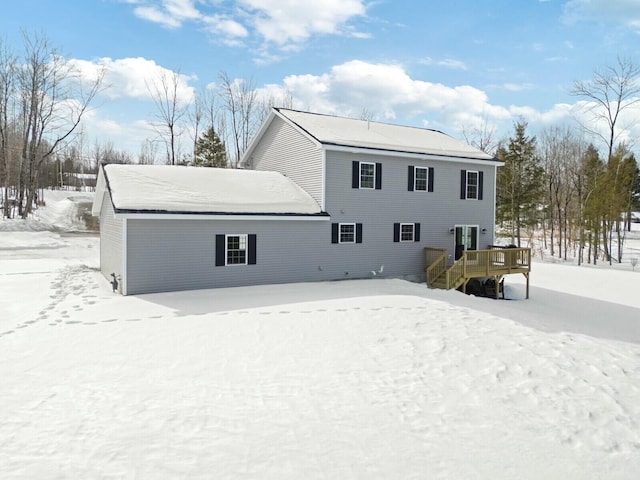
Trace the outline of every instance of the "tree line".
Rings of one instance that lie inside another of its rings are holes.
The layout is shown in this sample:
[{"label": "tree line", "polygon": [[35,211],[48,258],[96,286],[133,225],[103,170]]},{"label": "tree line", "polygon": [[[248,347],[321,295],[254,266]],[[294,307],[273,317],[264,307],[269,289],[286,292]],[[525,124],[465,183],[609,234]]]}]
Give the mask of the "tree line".
[{"label": "tree line", "polygon": [[104,81],[104,71],[99,71],[91,82],[83,78],[74,63],[65,59],[55,47],[51,46],[45,35],[23,33],[22,48],[16,52],[0,40],[0,183],[2,214],[6,219],[15,216],[26,218],[37,204],[39,189],[60,187],[69,174],[95,173],[101,163],[159,163],[217,167],[237,167],[243,153],[272,106],[293,107],[293,99],[288,93],[277,98],[260,96],[252,81],[244,79],[232,79],[224,71],[219,74],[218,82],[187,101],[179,95],[180,73],[164,70],[155,78],[147,79],[146,87],[156,109],[149,122],[156,134],[153,138],[143,139],[137,156],[108,142],[87,146],[81,123],[95,97],[109,87]]},{"label": "tree line", "polygon": [[617,64],[595,73],[592,80],[575,82],[572,94],[586,99],[584,117],[588,120],[576,126],[569,125],[546,128],[538,137],[527,135],[527,122],[523,120],[515,122],[513,135],[498,145],[495,155],[504,161],[504,166],[498,169],[497,190],[497,221],[511,238],[512,242],[520,246],[524,236],[529,245],[533,244],[533,234],[539,234],[542,248],[554,256],[565,259],[569,256],[577,258],[578,263],[621,262],[626,233],[631,230],[632,212],[640,210],[640,171],[628,138],[622,141],[622,135],[631,125],[620,126],[621,115],[640,100],[639,67],[627,59],[618,59]]}]

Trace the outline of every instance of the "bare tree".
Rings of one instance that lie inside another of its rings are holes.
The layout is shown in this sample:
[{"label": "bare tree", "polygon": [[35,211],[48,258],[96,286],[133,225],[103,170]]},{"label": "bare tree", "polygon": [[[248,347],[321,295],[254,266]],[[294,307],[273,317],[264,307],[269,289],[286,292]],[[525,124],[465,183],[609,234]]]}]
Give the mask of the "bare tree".
[{"label": "bare tree", "polygon": [[219,76],[221,82],[220,89],[220,96],[222,100],[222,107],[226,115],[226,122],[234,149],[231,158],[231,164],[236,168],[254,133],[257,122],[257,94],[255,89],[251,80],[241,79],[231,80],[227,73],[221,72]]},{"label": "bare tree", "polygon": [[260,101],[260,106],[257,117],[257,124],[261,124],[269,115],[273,107],[292,109],[294,108],[294,99],[292,94],[287,88],[279,95],[271,95],[267,96]]},{"label": "bare tree", "polygon": [[139,154],[138,155],[138,163],[141,164],[154,165],[157,154],[157,146],[152,140],[146,139],[141,145]]},{"label": "bare tree", "polygon": [[[607,145],[607,159],[611,158],[618,138],[621,132],[617,129],[621,113],[640,101],[640,84],[637,79],[640,74],[640,66],[629,59],[618,57],[616,65],[606,67],[602,70],[596,70],[591,81],[575,81],[571,91],[572,95],[587,99],[589,103],[586,109],[592,123],[588,124],[582,124],[585,130],[599,138]],[[606,135],[599,132],[597,126],[603,122],[607,125]]]},{"label": "bare tree", "polygon": [[570,127],[551,127],[544,130],[540,136],[539,150],[545,173],[547,199],[546,203],[548,215],[547,222],[549,227],[551,244],[551,255],[553,255],[556,243],[555,235],[557,231],[558,256],[566,259],[570,241],[572,227],[578,224],[578,220],[573,216],[578,214],[579,207],[576,192],[577,187],[575,177],[581,159],[586,148]]},{"label": "bare tree", "polygon": [[24,34],[25,50],[25,57],[17,76],[17,85],[19,92],[20,119],[22,140],[19,185],[19,213],[24,219],[30,213],[37,190],[38,172],[44,161],[69,139],[79,125],[91,102],[101,89],[104,71],[100,71],[87,90],[83,88],[81,79],[70,62],[66,61],[56,50],[50,47],[46,38],[40,35],[32,35]]},{"label": "bare tree", "polygon": [[484,115],[479,126],[471,128],[463,127],[462,132],[463,137],[468,144],[490,155],[495,155],[495,154],[500,142],[496,139],[496,127],[490,125]]},{"label": "bare tree", "polygon": [[[607,163],[611,162],[622,129],[618,129],[621,113],[640,101],[640,84],[637,79],[640,74],[640,66],[629,59],[618,57],[616,65],[609,66],[600,71],[596,71],[591,81],[576,81],[571,92],[573,95],[586,98],[589,102],[586,112],[591,116],[589,125],[583,125],[586,131],[601,139],[607,145]],[[614,228],[619,229],[620,217],[609,212],[603,219],[603,244],[606,258],[612,263],[611,248]],[[597,126],[603,122],[607,125],[607,131],[604,135],[598,131]],[[615,170],[614,186],[618,184],[618,169]]]},{"label": "bare tree", "polygon": [[157,79],[154,79],[147,83],[147,87],[156,108],[156,115],[157,121],[152,124],[167,146],[167,160],[169,164],[175,165],[179,156],[177,152],[177,138],[183,133],[180,123],[182,119],[186,114],[188,110],[188,105],[185,105],[178,96],[178,90],[180,83],[180,73],[173,71],[169,73],[163,70]]},{"label": "bare tree", "polygon": [[3,201],[3,216],[8,217],[10,212],[9,197],[9,161],[10,153],[9,149],[12,126],[10,120],[9,111],[11,107],[11,100],[14,95],[16,72],[16,57],[8,51],[0,39],[0,186],[2,187]]}]

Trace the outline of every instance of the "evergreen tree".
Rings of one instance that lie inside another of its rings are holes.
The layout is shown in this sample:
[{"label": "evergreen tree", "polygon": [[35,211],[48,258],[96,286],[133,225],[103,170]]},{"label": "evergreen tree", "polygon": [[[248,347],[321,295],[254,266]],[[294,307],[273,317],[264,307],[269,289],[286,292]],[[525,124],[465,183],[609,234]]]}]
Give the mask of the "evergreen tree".
[{"label": "evergreen tree", "polygon": [[527,122],[521,121],[514,125],[514,136],[509,138],[507,147],[499,146],[497,156],[505,162],[504,166],[498,169],[497,217],[500,221],[510,223],[512,241],[520,247],[522,227],[537,225],[538,217],[538,208],[543,195],[544,173],[536,152],[536,138],[526,136]]},{"label": "evergreen tree", "polygon": [[[605,213],[607,190],[604,180],[605,166],[595,146],[590,144],[580,162],[580,168],[577,177],[579,183],[578,190],[581,216],[579,220],[581,229],[579,241],[581,250],[587,244],[587,261],[596,264],[600,247],[600,234],[602,230]],[[580,255],[579,264],[581,259]]]},{"label": "evergreen tree", "polygon": [[226,148],[224,142],[223,143],[211,125],[198,139],[195,146],[195,154],[193,162],[194,166],[212,167],[227,168],[227,161]]}]

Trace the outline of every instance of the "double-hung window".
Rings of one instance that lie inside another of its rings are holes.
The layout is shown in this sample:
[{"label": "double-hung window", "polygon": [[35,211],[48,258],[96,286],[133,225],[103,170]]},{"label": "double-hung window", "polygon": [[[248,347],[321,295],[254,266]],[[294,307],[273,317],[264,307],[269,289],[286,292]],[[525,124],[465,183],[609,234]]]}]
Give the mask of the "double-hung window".
[{"label": "double-hung window", "polygon": [[467,171],[466,194],[466,199],[478,199],[478,171]]},{"label": "double-hung window", "polygon": [[394,223],[394,242],[420,242],[420,223]]},{"label": "double-hung window", "polygon": [[366,162],[352,161],[352,188],[357,189],[371,189],[380,190],[382,187],[382,167],[381,163]]},{"label": "double-hung window", "polygon": [[332,243],[337,244],[362,243],[362,223],[332,223]]},{"label": "double-hung window", "polygon": [[247,265],[247,237],[246,233],[241,235],[226,235],[226,265]]},{"label": "double-hung window", "polygon": [[430,192],[434,191],[434,167],[421,167],[410,165],[408,168],[408,191]]},{"label": "double-hung window", "polygon": [[355,223],[340,223],[339,226],[339,243],[355,243]]},{"label": "double-hung window", "polygon": [[483,171],[461,170],[460,199],[466,199],[483,200]]},{"label": "double-hung window", "polygon": [[217,234],[215,237],[215,266],[252,265],[256,264],[256,234]]},{"label": "double-hung window", "polygon": [[415,167],[415,191],[427,191],[428,181],[428,169],[421,167]]},{"label": "double-hung window", "polygon": [[375,186],[375,163],[370,163],[360,162],[360,189],[373,189]]}]

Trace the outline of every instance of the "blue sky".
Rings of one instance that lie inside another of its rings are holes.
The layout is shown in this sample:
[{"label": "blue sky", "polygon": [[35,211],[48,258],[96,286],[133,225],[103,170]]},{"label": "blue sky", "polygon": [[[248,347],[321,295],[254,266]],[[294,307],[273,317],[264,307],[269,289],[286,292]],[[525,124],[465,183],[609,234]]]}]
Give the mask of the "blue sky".
[{"label": "blue sky", "polygon": [[0,30],[4,42],[19,51],[22,31],[43,33],[67,58],[75,60],[86,75],[100,66],[106,67],[109,89],[100,96],[84,125],[88,141],[112,141],[116,147],[136,151],[142,142],[155,136],[146,123],[156,114],[144,82],[166,69],[182,73],[180,94],[186,102],[194,93],[217,81],[221,71],[233,78],[251,78],[257,88],[274,93],[287,89],[300,109],[358,117],[364,108],[377,120],[439,129],[456,136],[485,122],[497,128],[499,135],[510,133],[512,123],[523,116],[534,131],[572,118],[578,99],[569,95],[573,81],[591,78],[594,71],[615,63],[618,56],[640,62],[640,0],[629,0],[327,0],[305,1],[281,0],[22,0],[3,3]]}]

